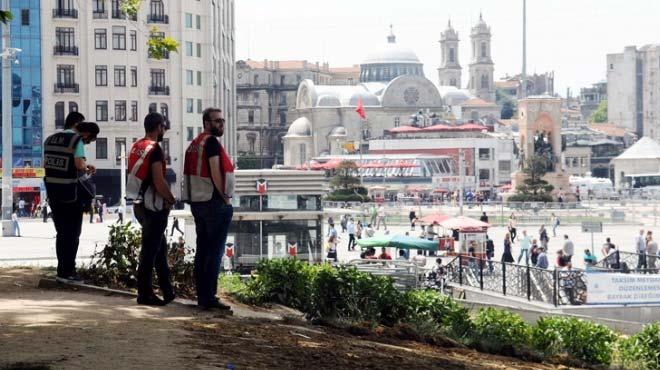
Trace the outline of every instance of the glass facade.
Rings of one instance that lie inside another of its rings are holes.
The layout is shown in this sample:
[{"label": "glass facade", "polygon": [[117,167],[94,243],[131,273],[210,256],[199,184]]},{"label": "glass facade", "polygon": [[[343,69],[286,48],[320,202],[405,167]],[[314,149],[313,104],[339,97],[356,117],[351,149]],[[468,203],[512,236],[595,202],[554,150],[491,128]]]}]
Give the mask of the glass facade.
[{"label": "glass facade", "polygon": [[41,60],[41,16],[39,0],[11,0],[11,11],[14,17],[11,23],[11,47],[22,49],[17,58],[18,63],[12,63],[12,87],[13,167],[42,167],[42,146],[43,140]]}]

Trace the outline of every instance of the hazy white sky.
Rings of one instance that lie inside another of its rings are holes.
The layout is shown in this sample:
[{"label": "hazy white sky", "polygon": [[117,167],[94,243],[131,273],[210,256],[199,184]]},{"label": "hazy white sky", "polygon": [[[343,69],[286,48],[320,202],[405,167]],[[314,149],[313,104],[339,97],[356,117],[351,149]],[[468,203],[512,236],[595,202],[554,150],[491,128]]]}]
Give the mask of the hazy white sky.
[{"label": "hazy white sky", "polygon": [[[495,78],[520,72],[522,61],[522,0],[302,0],[236,0],[237,59],[272,60],[305,59],[309,61],[328,61],[332,67],[359,64],[369,51],[385,43],[391,22],[398,41],[413,49],[424,64],[426,77],[437,83],[437,70],[440,60],[440,49],[438,41],[450,17],[461,38],[460,60],[463,70],[463,82],[467,83],[468,65],[470,60],[469,39],[470,28],[477,22],[480,10],[493,33],[492,55],[495,63]],[[660,42],[660,0],[528,0],[528,69],[529,73],[555,70],[555,91],[565,96],[567,86],[571,88],[575,97],[580,88],[606,78],[606,53],[622,52],[625,45],[641,45]]]}]

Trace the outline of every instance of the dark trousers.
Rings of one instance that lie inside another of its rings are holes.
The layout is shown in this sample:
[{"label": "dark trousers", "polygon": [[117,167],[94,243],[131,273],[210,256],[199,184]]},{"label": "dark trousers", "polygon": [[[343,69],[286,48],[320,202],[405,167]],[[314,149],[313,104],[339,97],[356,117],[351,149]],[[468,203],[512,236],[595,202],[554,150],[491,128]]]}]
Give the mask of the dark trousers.
[{"label": "dark trousers", "polygon": [[170,236],[173,236],[175,228],[181,235],[184,235],[184,232],[180,230],[178,223],[176,224],[174,224],[171,230],[171,232]]},{"label": "dark trousers", "polygon": [[167,260],[167,247],[164,233],[167,225],[169,211],[165,211],[155,212],[147,209],[141,204],[134,204],[134,211],[136,218],[142,227],[142,244],[140,252],[140,257],[137,275],[138,285],[138,296],[146,298],[154,294],[152,284],[154,266],[157,273],[159,283],[163,296],[167,297],[173,295],[173,290],[170,278],[170,272]]},{"label": "dark trousers", "polygon": [[217,284],[221,261],[224,252],[226,240],[233,213],[232,205],[225,205],[221,200],[213,200],[206,202],[198,202],[190,204],[196,227],[196,251],[194,263],[194,272],[199,305],[209,305],[216,301]]},{"label": "dark trousers", "polygon": [[355,247],[356,243],[355,235],[353,234],[349,234],[349,236],[348,249],[350,250],[352,246]]},{"label": "dark trousers", "polygon": [[57,276],[62,277],[67,277],[75,275],[75,261],[79,245],[79,241],[82,225],[82,217],[83,213],[81,205],[77,203],[62,203],[51,201],[50,205],[52,212],[52,216],[56,231],[56,253],[58,261]]}]

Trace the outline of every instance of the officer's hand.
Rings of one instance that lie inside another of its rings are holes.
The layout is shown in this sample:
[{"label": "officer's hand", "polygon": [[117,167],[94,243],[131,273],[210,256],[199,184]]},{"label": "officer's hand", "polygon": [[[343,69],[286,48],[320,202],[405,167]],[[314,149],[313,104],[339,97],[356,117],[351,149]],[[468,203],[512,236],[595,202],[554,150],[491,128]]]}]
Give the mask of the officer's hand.
[{"label": "officer's hand", "polygon": [[93,165],[86,165],[88,174],[94,175],[95,173],[96,175],[96,167]]}]

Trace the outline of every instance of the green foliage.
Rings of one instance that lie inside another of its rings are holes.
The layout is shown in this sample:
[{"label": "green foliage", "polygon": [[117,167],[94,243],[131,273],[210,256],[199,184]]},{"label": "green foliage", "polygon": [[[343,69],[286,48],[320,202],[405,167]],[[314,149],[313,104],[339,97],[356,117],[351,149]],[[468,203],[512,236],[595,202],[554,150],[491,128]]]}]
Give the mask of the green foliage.
[{"label": "green foliage", "polygon": [[402,321],[407,322],[414,323],[422,318],[422,322],[428,319],[441,324],[440,331],[445,334],[453,338],[460,340],[465,340],[469,336],[473,329],[468,310],[457,303],[456,301],[433,290],[411,290],[404,294],[402,304],[404,308]]},{"label": "green foliage", "polygon": [[565,317],[545,317],[539,319],[536,325],[532,330],[532,345],[547,355],[553,355],[564,353],[578,360],[593,364],[607,364],[611,362],[613,349],[617,336],[606,326],[575,318]]},{"label": "green foliage", "polygon": [[509,347],[513,349],[518,348],[529,342],[531,330],[530,326],[524,322],[520,315],[515,314],[508,311],[491,308],[487,308],[479,311],[474,320],[474,340],[477,345],[488,352],[500,353]]},{"label": "green foliage", "polygon": [[4,10],[0,10],[0,22],[7,24],[14,18],[13,13],[10,12],[12,11]]},{"label": "green foliage", "polygon": [[337,167],[335,171],[336,175],[331,179],[330,184],[332,188],[339,189],[352,189],[360,185],[360,180],[358,176],[358,168],[354,161],[344,160]]},{"label": "green foliage", "polygon": [[171,52],[177,52],[179,45],[177,41],[170,37],[163,37],[158,34],[159,30],[157,27],[152,27],[150,31],[150,37],[147,42],[148,50],[150,57],[157,60],[164,59]]},{"label": "green foliage", "polygon": [[547,173],[548,166],[550,165],[547,158],[537,155],[532,155],[525,160],[525,164],[523,171],[527,176],[523,183],[518,185],[516,188],[516,194],[510,197],[508,201],[517,202],[527,202],[531,201],[540,202],[552,202],[554,198],[550,195],[554,187],[541,178]]},{"label": "green foliage", "polygon": [[122,0],[120,3],[119,7],[121,11],[131,17],[136,17],[139,11],[142,0]]},{"label": "green foliage", "polygon": [[137,272],[141,242],[141,231],[133,226],[130,221],[125,224],[114,224],[110,226],[109,239],[107,243],[102,250],[95,252],[92,258],[95,260],[87,271],[83,273],[83,277],[90,280],[96,284],[108,286],[114,286],[135,287],[137,282]]},{"label": "green foliage", "polygon": [[353,201],[357,202],[364,201],[368,200],[368,190],[361,186],[350,189],[345,189],[341,188],[337,189],[331,193],[327,197],[326,195],[326,200],[331,201],[342,201],[346,202]]},{"label": "green foliage", "polygon": [[190,260],[190,256],[194,255],[195,251],[194,249],[185,244],[181,246],[177,243],[173,243],[171,248],[168,251],[168,264],[170,268],[170,272],[174,289],[179,295],[192,296],[195,294],[194,265]]},{"label": "green foliage", "polygon": [[510,119],[514,116],[516,108],[514,102],[511,100],[507,100],[509,101],[505,101],[502,107],[501,112],[501,119]]},{"label": "green foliage", "polygon": [[643,330],[628,338],[620,340],[618,344],[619,361],[623,368],[628,369],[650,370],[655,369],[660,369],[660,323],[654,323],[649,325],[644,326]]},{"label": "green foliage", "polygon": [[593,112],[589,119],[590,123],[604,123],[608,121],[608,104],[607,100],[602,100],[599,104],[598,108]]}]

